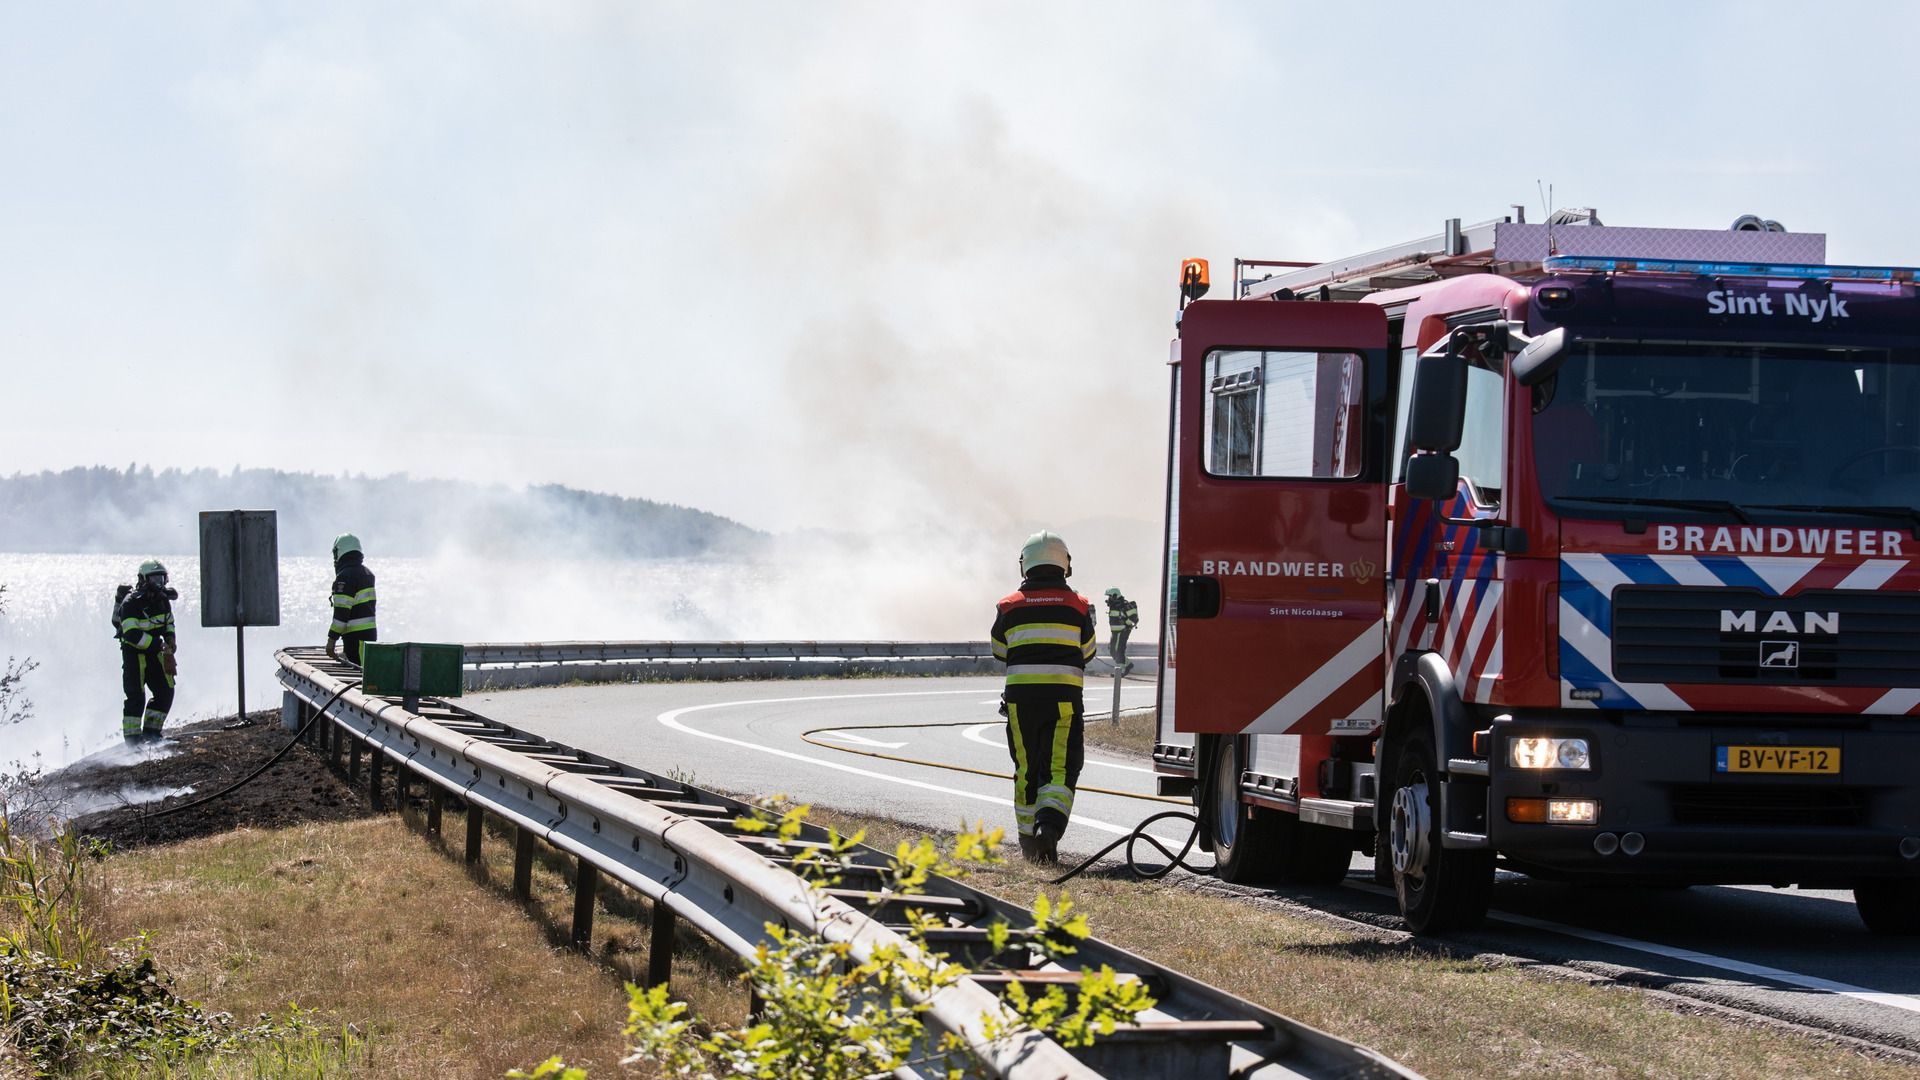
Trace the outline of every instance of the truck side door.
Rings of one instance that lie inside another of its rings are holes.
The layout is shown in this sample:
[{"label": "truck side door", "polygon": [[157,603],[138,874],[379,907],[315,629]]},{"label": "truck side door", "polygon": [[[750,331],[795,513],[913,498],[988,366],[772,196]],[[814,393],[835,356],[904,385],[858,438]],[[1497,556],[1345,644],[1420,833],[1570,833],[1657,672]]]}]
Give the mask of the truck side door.
[{"label": "truck side door", "polygon": [[1309,301],[1196,301],[1186,309],[1181,331],[1169,534],[1173,593],[1162,706],[1172,705],[1176,731],[1295,735],[1308,738],[1367,733],[1379,722],[1385,674],[1386,508],[1384,494],[1388,329],[1384,311],[1370,304]]}]

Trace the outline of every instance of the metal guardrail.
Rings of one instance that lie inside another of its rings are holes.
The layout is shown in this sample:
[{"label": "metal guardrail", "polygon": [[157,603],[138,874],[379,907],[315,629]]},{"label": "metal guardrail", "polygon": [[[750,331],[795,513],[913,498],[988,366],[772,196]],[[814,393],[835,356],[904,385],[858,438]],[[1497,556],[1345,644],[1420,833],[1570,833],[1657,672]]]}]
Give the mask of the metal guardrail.
[{"label": "metal guardrail", "polygon": [[[573,940],[589,941],[599,877],[608,876],[654,901],[649,982],[668,979],[675,919],[685,919],[735,955],[750,956],[770,923],[849,943],[862,959],[885,945],[911,952],[918,947],[898,931],[903,911],[915,909],[944,917],[926,941],[973,968],[993,958],[986,928],[997,919],[1025,926],[1026,911],[955,881],[936,877],[923,895],[886,899],[852,886],[887,865],[884,854],[863,848],[845,884],[822,895],[779,864],[804,846],[825,844],[826,832],[812,825],[792,844],[738,830],[732,822],[752,809],[744,803],[558,743],[430,698],[411,713],[394,700],[342,689],[358,670],[331,660],[319,648],[289,648],[277,654],[290,708],[308,715],[325,703],[325,720],[311,729],[335,761],[350,752],[349,776],[358,781],[363,752],[369,798],[383,809],[382,774],[390,765],[402,807],[413,783],[424,782],[429,792],[428,829],[437,831],[445,802],[452,797],[467,805],[467,859],[479,860],[487,813],[514,827],[515,895],[528,896],[534,843],[541,840],[576,859]],[[1074,1053],[1032,1032],[990,1041],[983,1030],[987,1016],[1009,1018],[993,988],[1006,986],[1009,975],[976,975],[939,990],[929,1000],[929,1026],[958,1035],[988,1073],[1017,1080],[1167,1076],[1256,1080],[1286,1077],[1415,1077],[1391,1060],[1095,939],[1078,943],[1077,963],[1108,966],[1146,982],[1160,1004],[1142,1022]],[[1011,977],[1038,983],[1061,977],[1058,971],[1032,970],[1036,959],[1015,945]],[[542,648],[561,649],[597,643],[565,643],[548,646],[468,646],[470,655]]]},{"label": "metal guardrail", "polygon": [[[998,670],[989,642],[857,641],[635,641],[494,643],[466,646],[466,689],[481,690],[560,685],[564,683],[901,675],[906,676],[989,674]],[[1135,670],[1144,675],[1157,669],[1157,649],[1152,642],[1130,648]],[[1096,657],[1089,672],[1101,676],[1112,670],[1105,657]]]},{"label": "metal guardrail", "polygon": [[465,662],[474,666],[651,660],[734,660],[826,658],[837,659],[992,658],[989,642],[837,641],[564,641],[529,643],[491,643],[465,646]]}]

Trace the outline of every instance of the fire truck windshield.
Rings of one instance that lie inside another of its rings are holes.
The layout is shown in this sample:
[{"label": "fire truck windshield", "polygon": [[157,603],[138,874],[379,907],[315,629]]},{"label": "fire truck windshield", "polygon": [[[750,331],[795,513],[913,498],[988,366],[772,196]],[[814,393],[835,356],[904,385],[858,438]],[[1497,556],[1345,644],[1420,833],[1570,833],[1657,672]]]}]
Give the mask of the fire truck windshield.
[{"label": "fire truck windshield", "polygon": [[1564,513],[1612,516],[1636,512],[1633,503],[1739,517],[1742,507],[1873,508],[1920,506],[1920,350],[1847,349],[1777,346],[1589,342],[1578,344],[1552,379],[1534,389],[1532,434],[1541,494]]}]

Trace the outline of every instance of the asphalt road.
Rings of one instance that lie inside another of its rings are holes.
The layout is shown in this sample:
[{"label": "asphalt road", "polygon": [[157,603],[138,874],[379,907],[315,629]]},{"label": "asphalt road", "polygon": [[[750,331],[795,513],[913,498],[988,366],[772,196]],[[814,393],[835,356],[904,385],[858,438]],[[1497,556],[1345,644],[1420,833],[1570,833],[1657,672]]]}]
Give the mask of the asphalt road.
[{"label": "asphalt road", "polygon": [[[878,754],[993,772],[1012,772],[997,706],[998,678],[964,678],[583,686],[477,694],[463,701],[473,711],[554,739],[697,784],[736,793],[783,794],[799,801],[942,828],[982,819],[1012,829],[1009,780],[868,755]],[[1503,873],[1495,890],[1494,915],[1481,930],[1449,939],[1456,948],[1507,955],[1645,986],[1881,1044],[1920,1052],[1920,940],[1871,936],[1859,922],[1848,892],[1704,886],[1683,891],[1581,888]],[[1145,763],[1090,749],[1072,822],[1061,853],[1090,853],[1125,834],[1143,817],[1177,805],[1085,790],[1095,787],[1150,796],[1153,776]],[[1225,889],[1271,896],[1390,930],[1399,925],[1392,895],[1371,884],[1371,860],[1356,859],[1345,887],[1329,889]],[[1128,680],[1122,709],[1153,704],[1152,682]],[[1176,846],[1187,834],[1180,822],[1163,822],[1154,832]],[[1089,708],[1103,711],[1110,696],[1105,684],[1088,690]]]}]

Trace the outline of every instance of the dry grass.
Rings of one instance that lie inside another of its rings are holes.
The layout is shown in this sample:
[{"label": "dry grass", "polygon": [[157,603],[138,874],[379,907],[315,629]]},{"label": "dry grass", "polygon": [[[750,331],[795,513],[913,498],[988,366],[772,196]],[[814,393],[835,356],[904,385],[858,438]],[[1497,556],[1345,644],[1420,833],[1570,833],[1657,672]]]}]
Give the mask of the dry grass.
[{"label": "dry grass", "polygon": [[[240,1016],[284,1010],[290,1002],[318,1012],[323,1024],[349,1026],[368,1040],[354,1075],[405,1077],[495,1077],[558,1053],[602,1076],[619,1075],[625,1005],[623,979],[639,977],[645,950],[644,902],[604,886],[591,960],[563,947],[571,917],[571,890],[561,874],[537,860],[532,907],[517,905],[504,894],[511,877],[511,844],[490,838],[481,884],[437,843],[390,816],[340,824],[306,825],[275,832],[243,830],[168,847],[124,853],[109,860],[104,933],[122,935],[150,929],[156,959],[177,978],[184,994]],[[675,964],[674,989],[708,1019],[732,1023],[744,1018],[745,998],[725,958],[717,958],[686,934]],[[464,836],[458,813],[448,815],[446,836]]]},{"label": "dry grass", "polygon": [[[1122,711],[1119,724],[1115,725],[1103,717],[1086,719],[1083,729],[1085,745],[1090,749],[1097,749],[1122,756],[1149,759],[1155,740],[1158,710],[1146,709],[1138,711]],[[1093,693],[1089,689],[1089,700]]]},{"label": "dry grass", "polygon": [[[1541,977],[1521,968],[1448,957],[1410,941],[1397,941],[1162,882],[1080,878],[1067,887],[1101,938],[1315,1026],[1374,1048],[1431,1077],[1710,1077],[1793,1076],[1912,1077],[1912,1067],[1776,1028],[1672,1011],[1639,991]],[[1016,901],[1030,901],[1049,876],[1017,861],[973,873],[970,884]],[[915,833],[894,822],[815,811],[814,821],[846,831],[865,827],[870,844],[886,848]]]}]

